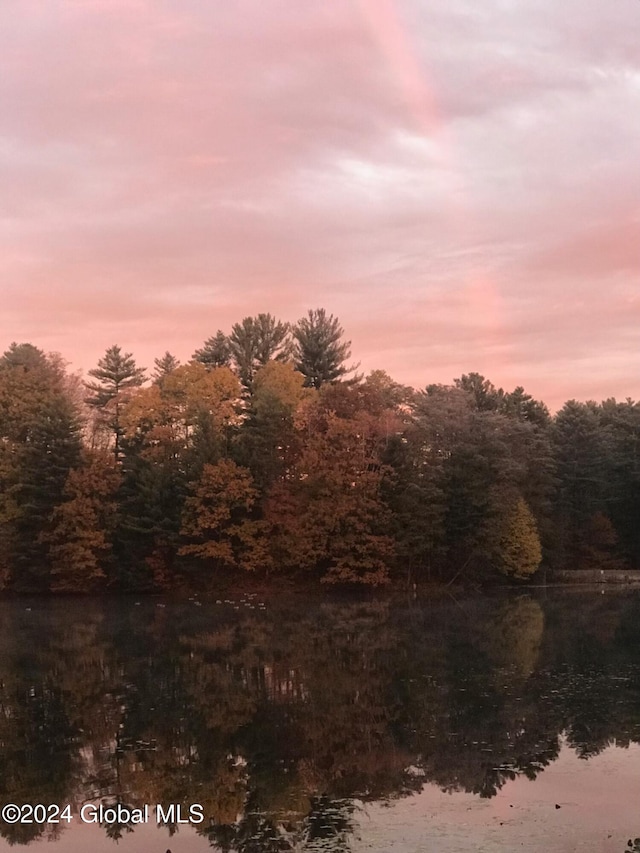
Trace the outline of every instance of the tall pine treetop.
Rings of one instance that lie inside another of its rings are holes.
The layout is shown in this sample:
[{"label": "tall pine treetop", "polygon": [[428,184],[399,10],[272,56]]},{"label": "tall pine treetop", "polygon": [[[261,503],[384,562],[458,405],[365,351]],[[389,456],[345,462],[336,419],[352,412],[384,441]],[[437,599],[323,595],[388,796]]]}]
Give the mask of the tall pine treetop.
[{"label": "tall pine treetop", "polygon": [[209,369],[217,367],[229,367],[231,360],[231,350],[228,337],[219,329],[215,336],[208,338],[201,349],[197,349],[192,357],[192,361],[197,361],[205,365]]},{"label": "tall pine treetop", "polygon": [[324,308],[310,310],[293,328],[295,367],[305,376],[305,385],[318,388],[325,383],[337,380],[355,368],[347,368],[344,363],[351,355],[351,341],[343,341],[344,331],[337,318],[332,315],[328,316]]},{"label": "tall pine treetop", "polygon": [[245,388],[250,389],[257,370],[271,360],[285,361],[289,358],[291,350],[289,332],[289,324],[279,321],[270,314],[261,313],[254,317],[245,317],[241,323],[234,324],[229,339],[231,355],[237,373]]},{"label": "tall pine treetop", "polygon": [[94,407],[102,408],[122,391],[131,388],[140,386],[146,381],[145,368],[137,367],[132,353],[123,353],[118,345],[112,345],[98,362],[98,367],[89,371],[89,375],[98,381],[85,384],[89,394],[85,402]]},{"label": "tall pine treetop", "polygon": [[167,350],[162,357],[154,359],[154,363],[155,367],[153,375],[153,379],[154,383],[159,384],[169,374],[180,366],[180,361]]}]

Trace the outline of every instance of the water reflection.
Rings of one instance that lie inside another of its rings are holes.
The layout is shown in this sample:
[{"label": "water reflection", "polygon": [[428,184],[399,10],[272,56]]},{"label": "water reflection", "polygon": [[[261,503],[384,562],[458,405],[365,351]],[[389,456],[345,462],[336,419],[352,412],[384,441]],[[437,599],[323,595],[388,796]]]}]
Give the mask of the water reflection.
[{"label": "water reflection", "polygon": [[[134,808],[146,803],[203,804],[206,821],[195,828],[202,839],[223,852],[349,850],[362,804],[405,797],[433,783],[443,790],[493,798],[509,779],[534,779],[558,757],[562,741],[586,759],[612,744],[640,742],[640,598],[579,595],[536,600],[527,596],[405,606],[383,603],[281,603],[261,610],[248,599],[230,604],[78,602],[2,602],[0,615],[0,803],[122,803]],[[0,835],[13,845],[63,837],[68,827],[0,823]],[[125,822],[102,825],[102,832],[116,841],[139,830]],[[180,824],[168,822],[163,831],[174,834]]]}]

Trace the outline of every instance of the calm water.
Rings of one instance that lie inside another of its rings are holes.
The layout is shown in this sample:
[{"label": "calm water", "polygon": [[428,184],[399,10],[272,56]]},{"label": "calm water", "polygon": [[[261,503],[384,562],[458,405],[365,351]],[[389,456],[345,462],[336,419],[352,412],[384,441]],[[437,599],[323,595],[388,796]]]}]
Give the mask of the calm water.
[{"label": "calm water", "polygon": [[[72,804],[73,821],[50,825],[0,823],[0,850],[28,844],[31,851],[152,851],[180,853],[214,850],[254,853],[297,851],[565,851],[630,851],[628,841],[640,833],[640,595],[574,593],[453,600],[432,604],[260,602],[257,596],[232,602],[38,601],[0,602],[0,803]],[[154,814],[144,825],[81,823],[78,809],[101,804],[134,808],[157,804],[200,805],[206,818],[202,823],[158,826]]]}]

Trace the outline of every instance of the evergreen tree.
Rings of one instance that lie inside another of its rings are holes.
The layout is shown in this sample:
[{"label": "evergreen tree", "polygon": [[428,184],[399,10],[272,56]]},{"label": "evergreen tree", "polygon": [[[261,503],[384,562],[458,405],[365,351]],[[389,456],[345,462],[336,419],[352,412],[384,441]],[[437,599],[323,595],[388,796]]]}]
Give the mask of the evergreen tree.
[{"label": "evergreen tree", "polygon": [[171,585],[182,509],[187,487],[180,459],[167,457],[164,462],[147,456],[142,442],[125,440],[123,442],[122,483],[119,493],[118,525],[115,538],[114,559],[107,575],[109,581],[124,589],[144,589],[161,588]]},{"label": "evergreen tree", "polygon": [[426,448],[424,442],[424,431],[420,424],[414,423],[407,426],[401,435],[394,436],[388,445],[383,458],[393,472],[385,484],[385,496],[392,513],[393,529],[399,566],[404,572],[407,583],[423,580],[431,581],[437,577],[445,550],[444,525],[446,510],[445,494],[443,490],[443,473],[441,461]]},{"label": "evergreen tree", "polygon": [[247,410],[247,415],[240,428],[237,444],[238,461],[250,469],[257,487],[263,492],[283,473],[290,461],[296,440],[294,418],[301,401],[310,393],[302,387],[303,377],[289,364],[271,361],[256,372],[253,387],[253,391]]},{"label": "evergreen tree", "polygon": [[50,567],[45,541],[54,507],[60,503],[64,486],[69,470],[78,464],[80,449],[78,413],[68,394],[64,374],[59,364],[30,344],[14,345],[0,359],[0,574],[9,585],[18,590],[44,590],[48,588]]},{"label": "evergreen tree", "polygon": [[475,408],[479,411],[498,411],[504,396],[504,391],[495,387],[490,381],[478,373],[472,372],[454,380],[454,386],[466,392],[471,396]]},{"label": "evergreen tree", "polygon": [[207,368],[222,367],[229,367],[231,363],[231,349],[229,339],[220,329],[216,334],[205,341],[204,346],[200,349],[196,350],[191,359],[201,363]]},{"label": "evergreen tree", "polygon": [[583,534],[590,518],[599,511],[606,513],[611,492],[610,467],[612,444],[611,429],[603,426],[599,407],[592,403],[581,403],[570,399],[555,417],[551,433],[558,480],[555,501],[555,517],[561,536],[561,556],[564,563],[579,568],[578,558]]},{"label": "evergreen tree", "polygon": [[332,315],[327,316],[324,308],[309,310],[307,317],[302,317],[293,328],[295,365],[305,378],[305,385],[312,387],[319,388],[326,383],[335,381],[354,369],[345,367],[345,361],[351,357],[351,341],[343,341],[344,331],[337,318]]},{"label": "evergreen tree", "polygon": [[162,357],[154,359],[155,369],[153,375],[153,382],[161,385],[164,378],[178,367],[180,366],[180,361],[167,350]]},{"label": "evergreen tree", "polygon": [[[423,525],[439,535],[431,540],[430,561],[442,573],[454,571],[458,577],[490,570],[493,549],[486,532],[497,529],[501,521],[505,496],[515,491],[524,497],[546,537],[550,539],[548,523],[554,484],[552,455],[547,431],[533,423],[492,410],[490,404],[479,406],[476,396],[467,389],[434,385],[416,397],[411,428],[407,431],[401,455],[411,460],[411,468],[401,469],[395,497],[404,496],[401,504],[393,504],[404,542],[427,545],[429,538],[420,529]],[[423,522],[417,515],[414,529],[409,523],[412,512],[419,513],[420,488],[432,490],[430,504],[425,508]],[[478,387],[490,394],[491,390],[479,376]]]},{"label": "evergreen tree", "polygon": [[89,371],[89,375],[98,381],[85,384],[88,394],[86,400],[87,404],[98,411],[102,417],[106,426],[114,434],[114,454],[117,461],[120,456],[120,443],[123,434],[120,419],[124,393],[140,386],[146,381],[145,368],[138,368],[131,353],[122,353],[121,348],[115,345],[107,349],[104,357],[99,360],[98,367]]},{"label": "evergreen tree", "polygon": [[549,411],[545,404],[534,399],[528,394],[524,390],[523,386],[518,386],[513,391],[504,394],[501,401],[499,410],[508,416],[515,417],[519,419],[543,427],[550,425],[550,416]]},{"label": "evergreen tree", "polygon": [[241,323],[234,324],[229,340],[232,360],[239,378],[246,389],[251,390],[253,379],[258,368],[265,365],[271,360],[285,361],[289,358],[291,349],[288,324],[278,321],[270,314],[261,313],[254,317],[245,317]]},{"label": "evergreen tree", "polygon": [[599,408],[601,428],[607,431],[610,442],[606,477],[609,485],[608,513],[620,540],[620,553],[629,557],[635,569],[640,567],[640,524],[638,524],[638,508],[640,504],[640,404],[629,399],[622,403],[614,399],[603,402]]}]

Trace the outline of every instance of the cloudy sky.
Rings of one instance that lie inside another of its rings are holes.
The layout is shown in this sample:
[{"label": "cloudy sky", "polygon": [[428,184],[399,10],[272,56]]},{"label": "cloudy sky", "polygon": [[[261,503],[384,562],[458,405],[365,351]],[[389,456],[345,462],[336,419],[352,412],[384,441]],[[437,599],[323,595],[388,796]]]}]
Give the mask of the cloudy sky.
[{"label": "cloudy sky", "polygon": [[74,368],[91,369],[109,344],[119,343],[147,366],[167,349],[185,361],[205,338],[247,315],[267,310],[289,321],[320,305],[340,317],[362,369],[384,368],[397,380],[420,387],[476,370],[508,389],[520,384],[555,409],[567,398],[640,397],[640,1],[634,0],[197,0],[3,0],[0,9],[0,347],[22,340],[62,353]]}]

